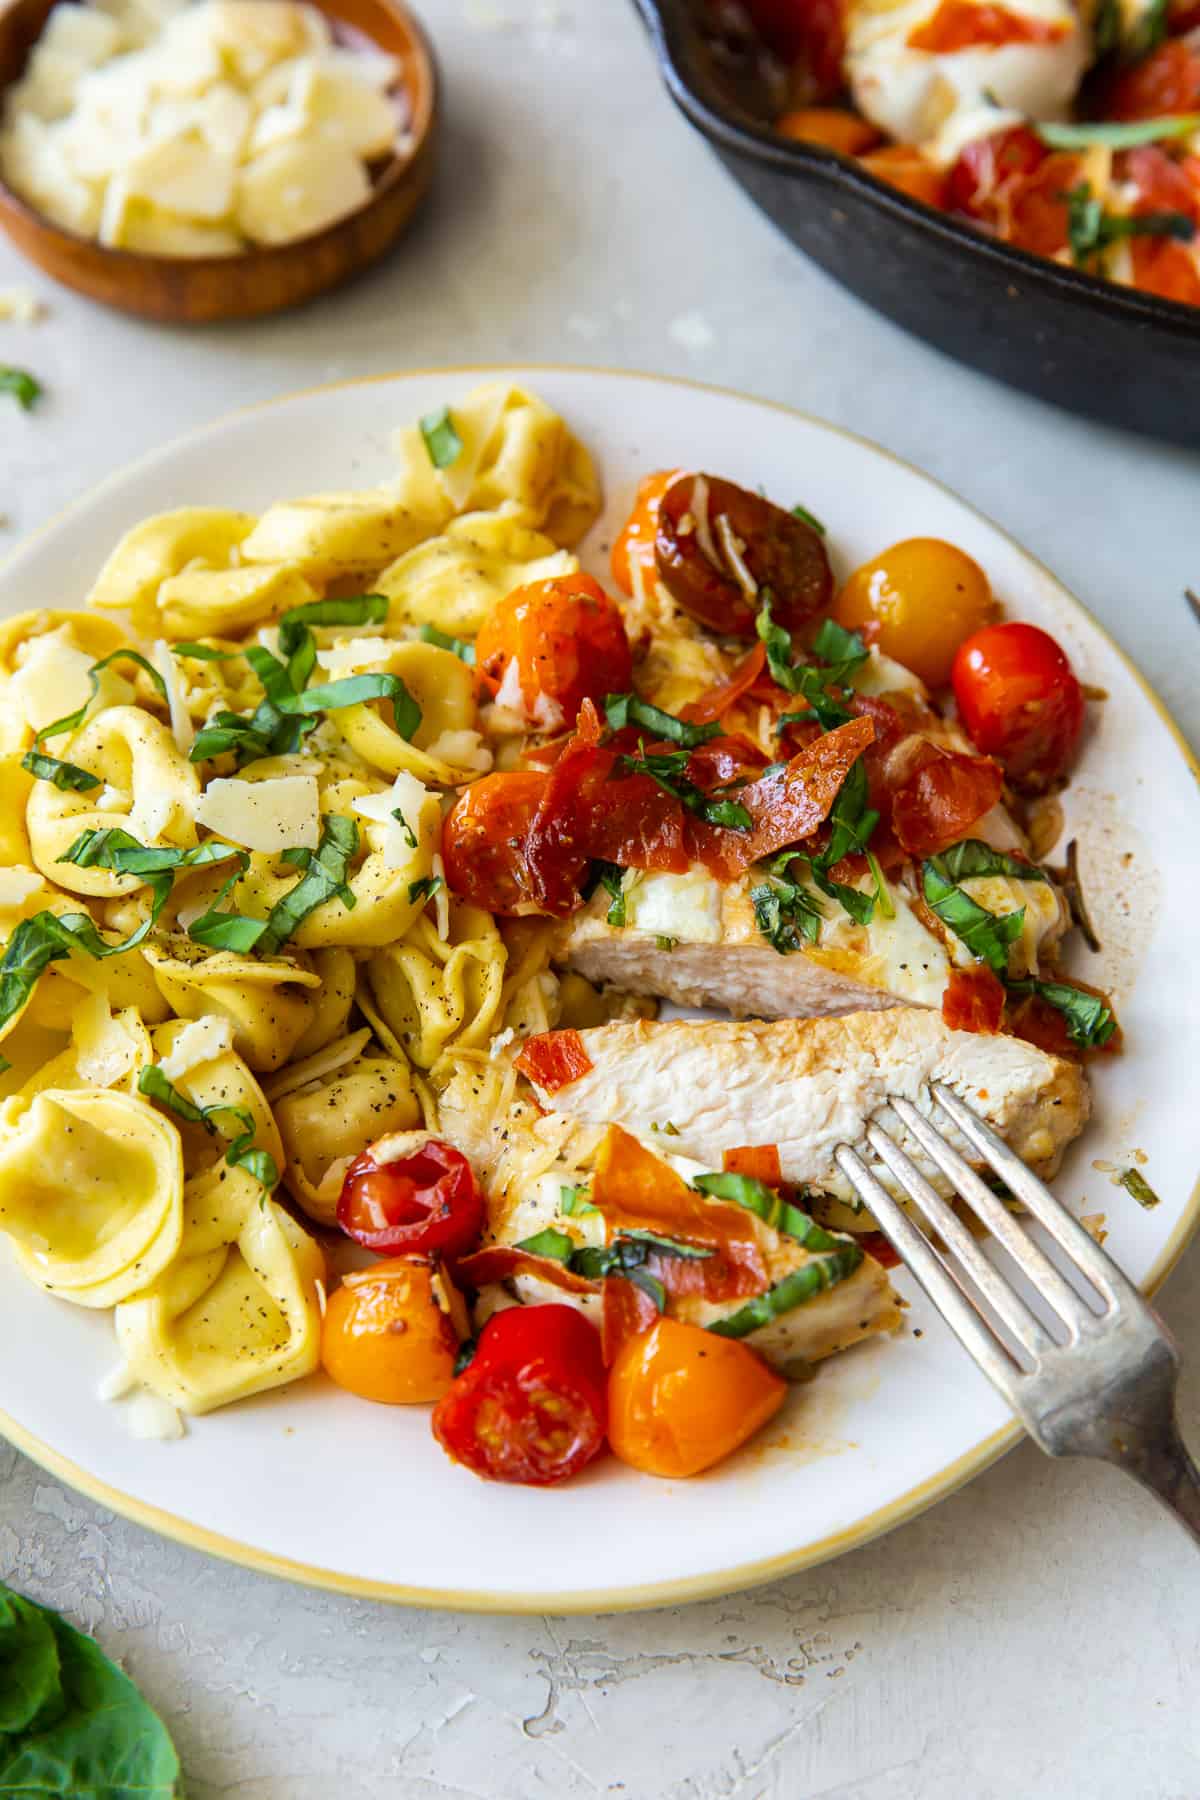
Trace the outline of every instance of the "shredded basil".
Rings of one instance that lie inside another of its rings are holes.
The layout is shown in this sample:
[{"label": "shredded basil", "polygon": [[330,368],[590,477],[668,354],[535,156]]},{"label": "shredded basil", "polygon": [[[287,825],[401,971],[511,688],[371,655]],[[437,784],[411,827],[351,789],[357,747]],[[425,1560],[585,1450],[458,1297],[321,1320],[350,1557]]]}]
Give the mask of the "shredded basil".
[{"label": "shredded basil", "polygon": [[101,785],[99,778],[75,764],[57,759],[36,750],[30,750],[21,758],[21,767],[37,778],[49,781],[59,790],[89,791]]},{"label": "shredded basil", "polygon": [[1045,882],[1047,877],[1044,871],[1036,865],[995,849],[984,841],[968,838],[952,845],[934,859],[947,878],[956,882],[977,877],[1002,876],[1014,879]]},{"label": "shredded basil", "polygon": [[592,890],[601,885],[610,896],[610,903],[606,916],[607,923],[614,928],[623,928],[627,922],[627,910],[626,897],[623,885],[624,870],[617,864],[597,859],[592,865],[593,885]]},{"label": "shredded basil", "polygon": [[130,661],[148,675],[162,699],[167,700],[166,684],[161,674],[139,653],[131,649],[118,649],[91,665],[89,672],[90,692],[86,701],[73,712],[40,729],[36,734],[34,748],[39,750],[46,739],[76,730],[82,723],[87,711],[99,690],[99,677],[104,670],[116,662]]},{"label": "shredded basil", "polygon": [[455,427],[449,407],[444,404],[441,408],[422,417],[419,422],[419,427],[431,464],[439,470],[449,467],[456,461],[463,448],[463,443]]},{"label": "shredded basil", "polygon": [[11,394],[23,411],[31,412],[43,393],[42,385],[29,371],[13,366],[0,365],[0,394]]},{"label": "shredded basil", "polygon": [[237,866],[221,887],[210,909],[192,922],[187,932],[191,939],[213,949],[229,951],[245,955],[257,947],[266,929],[266,922],[233,912],[222,911],[221,906],[250,866],[249,856],[242,854],[237,857]]},{"label": "shredded basil", "polygon": [[1009,947],[1020,938],[1027,908],[1023,907],[1007,914],[997,915],[982,907],[951,879],[943,856],[925,860],[923,867],[923,889],[925,901],[931,909],[961,940],[975,957],[1001,976],[1007,973]]},{"label": "shredded basil", "polygon": [[237,1130],[228,1143],[225,1159],[228,1166],[240,1169],[251,1175],[268,1192],[278,1184],[279,1176],[275,1161],[268,1151],[253,1146],[257,1127],[253,1115],[247,1108],[220,1103],[200,1107],[185,1096],[165,1075],[160,1065],[152,1064],[142,1068],[138,1077],[138,1092],[165,1106],[183,1120],[200,1125],[211,1135],[229,1135],[224,1129],[222,1121],[231,1122]]},{"label": "shredded basil", "polygon": [[1143,1208],[1150,1210],[1160,1204],[1159,1196],[1136,1168],[1131,1167],[1122,1171],[1118,1178],[1120,1184]]},{"label": "shredded basil", "polygon": [[836,1240],[837,1248],[831,1252],[814,1258],[763,1293],[754,1297],[732,1315],[711,1324],[706,1328],[717,1335],[738,1339],[746,1337],[850,1277],[862,1263],[864,1253],[859,1245]]},{"label": "shredded basil", "polygon": [[1099,1048],[1109,1041],[1117,1028],[1115,1016],[1102,998],[1065,983],[1031,978],[1006,982],[1009,992],[1016,995],[1035,995],[1064,1015],[1071,1041],[1085,1048]]},{"label": "shredded basil", "polygon": [[420,900],[426,901],[435,895],[444,884],[442,878],[436,875],[432,875],[415,880],[409,885],[408,896],[410,903]]},{"label": "shredded basil", "polygon": [[326,627],[385,622],[391,605],[388,597],[377,593],[367,593],[362,595],[324,599],[289,609],[280,618],[281,640],[288,628],[294,631],[300,627]]},{"label": "shredded basil", "polygon": [[391,812],[391,818],[400,826],[402,836],[408,848],[413,849],[417,847],[417,837],[401,808],[393,808]]},{"label": "shredded basil", "polygon": [[724,794],[708,795],[686,775],[690,752],[683,748],[665,752],[647,752],[643,743],[637,756],[622,754],[617,758],[618,766],[631,773],[646,775],[665,791],[681,802],[686,809],[711,823],[732,829],[750,830],[753,822],[749,813],[740,803]]},{"label": "shredded basil", "polygon": [[474,666],[476,661],[475,645],[472,641],[455,637],[445,633],[431,624],[426,623],[419,626],[418,639],[451,652],[469,666]]},{"label": "shredded basil", "polygon": [[17,923],[0,957],[0,1026],[19,1013],[28,1000],[40,976],[52,962],[65,959],[74,951],[100,959],[132,949],[144,940],[154,924],[170,885],[157,897],[150,915],[128,938],[114,944],[101,937],[91,917],[85,913],[56,914],[45,910]]},{"label": "shredded basil", "polygon": [[1068,242],[1076,265],[1086,268],[1117,242],[1140,236],[1167,238],[1190,243],[1196,235],[1196,225],[1187,213],[1170,210],[1127,215],[1110,213],[1093,194],[1090,183],[1083,181],[1068,192]]},{"label": "shredded basil", "polygon": [[170,646],[172,654],[177,657],[205,662],[216,662],[236,659],[244,653],[240,650],[222,651],[196,641],[179,641]]},{"label": "shredded basil", "polygon": [[812,1253],[832,1251],[840,1247],[845,1241],[828,1233],[803,1211],[785,1200],[776,1190],[754,1177],[730,1171],[702,1174],[694,1178],[692,1186],[701,1193],[734,1202],[753,1214],[772,1229],[797,1241]]},{"label": "shredded basil", "polygon": [[869,653],[860,635],[843,629],[830,619],[823,622],[812,647],[821,664],[795,662],[791,634],[772,619],[773,595],[764,588],[755,628],[765,647],[770,674],[777,685],[806,699],[809,710],[782,715],[776,728],[780,730],[792,723],[809,723],[814,717],[824,730],[834,729],[852,716],[836,695],[845,691],[848,678],[867,658]]},{"label": "shredded basil", "polygon": [[1123,122],[1111,121],[1076,123],[1041,122],[1034,126],[1036,134],[1050,148],[1061,150],[1083,150],[1096,145],[1117,149],[1126,149],[1191,135],[1200,127],[1200,114],[1193,113]]},{"label": "shredded basil", "polygon": [[[347,881],[349,862],[358,849],[359,836],[356,824],[347,817],[331,813],[323,819],[320,841],[315,852],[306,851],[302,878],[271,909],[256,947],[265,955],[274,954],[295,932],[312,911],[336,897],[349,910],[357,903]],[[289,860],[300,863],[295,853],[286,853]]]},{"label": "shredded basil", "polygon": [[791,507],[792,516],[796,518],[818,533],[822,537],[826,535],[826,526],[812,513],[802,505],[796,504]]},{"label": "shredded basil", "polygon": [[560,1212],[565,1216],[580,1216],[596,1213],[600,1210],[587,1199],[588,1187],[584,1184],[576,1184],[572,1185],[562,1184],[560,1188]]},{"label": "shredded basil", "polygon": [[718,720],[699,725],[679,718],[653,705],[632,692],[607,695],[604,704],[608,725],[615,731],[629,725],[637,725],[653,733],[656,739],[669,741],[690,750],[720,735],[723,729]]},{"label": "shredded basil", "polygon": [[541,1231],[516,1243],[515,1248],[536,1255],[552,1259],[565,1264],[571,1256],[575,1247],[572,1238],[567,1234],[552,1227],[547,1227]]},{"label": "shredded basil", "polygon": [[784,955],[802,949],[804,941],[814,944],[818,943],[824,915],[814,898],[801,885],[771,876],[767,882],[751,889],[750,896],[757,926],[763,936],[779,954]]}]

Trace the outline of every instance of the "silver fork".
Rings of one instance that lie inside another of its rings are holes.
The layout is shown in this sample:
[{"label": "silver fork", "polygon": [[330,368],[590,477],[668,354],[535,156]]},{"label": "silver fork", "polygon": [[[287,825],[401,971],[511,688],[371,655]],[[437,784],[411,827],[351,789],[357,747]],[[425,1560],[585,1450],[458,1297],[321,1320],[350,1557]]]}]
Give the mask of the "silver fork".
[{"label": "silver fork", "polygon": [[908,1101],[892,1097],[887,1106],[1020,1268],[1057,1321],[1057,1334],[1050,1332],[1018,1291],[986,1256],[970,1231],[878,1118],[867,1125],[867,1142],[958,1263],[939,1253],[851,1145],[838,1146],[836,1161],[945,1320],[1047,1455],[1095,1456],[1122,1468],[1156,1496],[1200,1544],[1200,1474],[1180,1436],[1174,1407],[1179,1353],[1166,1328],[1118,1266],[993,1130],[944,1084],[932,1084],[933,1098],[960,1133],[1046,1231],[1096,1296],[1090,1305],[1001,1200],[926,1116]]}]

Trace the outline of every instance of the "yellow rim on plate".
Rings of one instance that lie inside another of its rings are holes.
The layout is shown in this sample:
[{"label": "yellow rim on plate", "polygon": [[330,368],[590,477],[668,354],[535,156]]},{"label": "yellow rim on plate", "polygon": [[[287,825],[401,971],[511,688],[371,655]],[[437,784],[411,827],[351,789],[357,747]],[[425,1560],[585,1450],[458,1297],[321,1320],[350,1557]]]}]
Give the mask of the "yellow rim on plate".
[{"label": "yellow rim on plate", "polygon": [[[1024,1432],[1015,1419],[929,1478],[845,1530],[787,1552],[694,1577],[628,1588],[548,1594],[425,1588],[370,1580],[286,1558],[206,1529],[108,1486],[63,1456],[0,1410],[0,1433],[37,1464],[101,1506],[170,1539],[258,1572],[358,1597],[406,1605],[495,1614],[588,1613],[645,1609],[712,1598],[779,1579],[858,1548],[904,1523],[965,1485],[1020,1441]],[[511,371],[598,375],[610,380],[630,379],[688,388],[768,408],[856,443],[919,477],[983,519],[1045,577],[1111,648],[1173,737],[1189,770],[1200,786],[1200,763],[1176,722],[1122,647],[1045,565],[1008,532],[942,482],[869,439],[777,401],[762,399],[711,383],[590,365],[527,362],[519,364],[473,364],[404,370],[314,386],[227,412],[200,429],[204,432],[307,395],[439,374],[493,376]],[[31,545],[83,507],[194,436],[194,431],[149,453],[112,474],[33,531],[0,562],[0,574]],[[1170,1240],[1141,1287],[1151,1297],[1169,1277],[1200,1221],[1200,1181],[1198,1177]]]}]

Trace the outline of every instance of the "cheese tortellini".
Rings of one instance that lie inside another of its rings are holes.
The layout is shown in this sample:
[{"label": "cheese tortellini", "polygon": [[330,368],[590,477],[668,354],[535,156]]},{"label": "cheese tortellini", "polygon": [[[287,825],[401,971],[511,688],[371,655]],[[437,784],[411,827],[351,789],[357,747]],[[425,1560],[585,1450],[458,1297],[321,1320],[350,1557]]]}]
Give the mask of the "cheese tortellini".
[{"label": "cheese tortellini", "polygon": [[[462,787],[492,768],[494,733],[469,640],[512,587],[577,570],[573,547],[600,511],[597,476],[586,450],[542,399],[510,385],[488,384],[449,408],[449,462],[416,426],[399,437],[399,467],[373,488],[280,500],[258,515],[232,507],[183,507],[134,524],[110,554],[81,610],[34,609],[0,627],[0,1200],[0,1226],[24,1275],[65,1302],[112,1311],[126,1382],[195,1415],[308,1375],[318,1363],[326,1258],[299,1218],[334,1226],[345,1168],[373,1140],[436,1120],[436,1089],[454,1057],[483,1057],[496,1034],[544,1029],[561,1011],[547,931],[519,921],[505,938],[492,916],[447,894],[441,852],[443,816]],[[298,1215],[275,1199],[282,1183]]]}]

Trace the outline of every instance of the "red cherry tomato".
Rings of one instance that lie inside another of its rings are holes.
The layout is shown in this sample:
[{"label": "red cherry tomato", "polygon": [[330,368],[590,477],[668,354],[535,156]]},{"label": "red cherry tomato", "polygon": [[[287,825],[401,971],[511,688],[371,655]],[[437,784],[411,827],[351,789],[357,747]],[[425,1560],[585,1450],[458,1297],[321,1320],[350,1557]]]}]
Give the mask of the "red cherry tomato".
[{"label": "red cherry tomato", "polygon": [[1013,180],[1007,191],[1006,221],[1002,214],[999,224],[1000,234],[1014,245],[1037,254],[1052,256],[1065,247],[1069,239],[1069,209],[1067,195],[1081,179],[1082,164],[1079,158],[1066,153],[1055,153],[1048,156],[1027,175]]},{"label": "red cherry tomato", "polygon": [[1172,38],[1119,76],[1111,90],[1105,110],[1107,118],[1123,121],[1150,119],[1200,110],[1200,48],[1187,39]]},{"label": "red cherry tomato", "polygon": [[442,851],[448,887],[457,896],[494,913],[506,915],[533,908],[525,857],[525,846],[535,813],[547,788],[548,774],[536,771],[515,771],[488,775],[465,789],[443,822]]},{"label": "red cherry tomato", "polygon": [[559,1483],[582,1469],[602,1451],[607,1427],[607,1387],[599,1333],[573,1306],[554,1304],[509,1309],[492,1316],[482,1331],[475,1357],[438,1403],[433,1414],[433,1433],[450,1456],[486,1479],[541,1486]]},{"label": "red cherry tomato", "polygon": [[665,490],[659,505],[655,550],[658,575],[681,610],[718,634],[754,638],[758,603],[748,600],[737,571],[737,557],[759,587],[772,590],[775,621],[793,631],[826,609],[833,596],[833,576],[821,535],[801,519],[752,492],[721,478],[690,473],[681,475]]},{"label": "red cherry tomato", "polygon": [[1030,128],[1022,125],[996,132],[967,144],[949,172],[946,206],[998,226],[1009,188],[1014,182],[1030,175],[1047,159],[1048,151]]},{"label": "red cherry tomato", "polygon": [[345,1174],[337,1211],[338,1223],[346,1234],[365,1247],[386,1254],[461,1256],[474,1246],[483,1228],[484,1198],[468,1160],[457,1148],[432,1137],[413,1154],[391,1162],[379,1162],[370,1148],[352,1162]]},{"label": "red cherry tomato", "polygon": [[529,718],[546,730],[573,723],[585,698],[603,699],[606,694],[629,690],[633,664],[623,619],[618,607],[591,576],[580,572],[518,587],[495,607],[475,640],[477,668],[497,688],[512,662],[516,663],[520,689]]},{"label": "red cherry tomato", "polygon": [[951,677],[958,709],[965,727],[980,751],[999,758],[1014,785],[1037,790],[1065,772],[1077,744],[1084,719],[1084,695],[1063,651],[1051,636],[1029,623],[1009,622],[984,628],[963,642],[956,655]]}]

